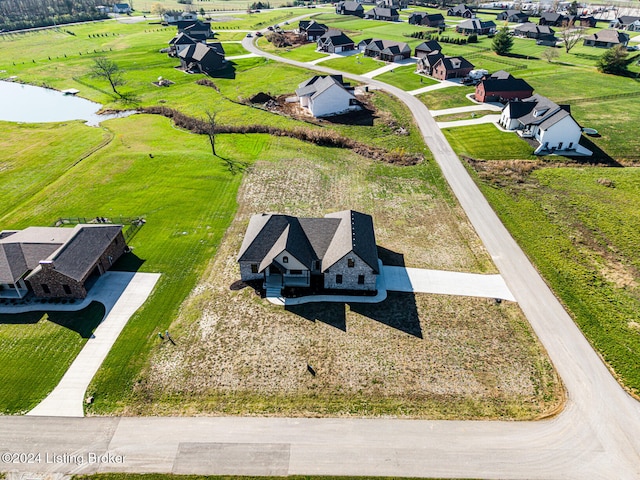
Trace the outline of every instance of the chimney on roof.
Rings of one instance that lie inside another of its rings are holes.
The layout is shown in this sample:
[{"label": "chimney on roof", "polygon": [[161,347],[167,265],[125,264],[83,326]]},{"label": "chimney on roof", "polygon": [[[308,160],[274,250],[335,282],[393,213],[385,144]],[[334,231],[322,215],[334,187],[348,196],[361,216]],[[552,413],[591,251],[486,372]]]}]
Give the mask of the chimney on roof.
[{"label": "chimney on roof", "polygon": [[43,270],[54,270],[55,268],[54,262],[51,260],[43,260],[39,262],[39,263]]}]

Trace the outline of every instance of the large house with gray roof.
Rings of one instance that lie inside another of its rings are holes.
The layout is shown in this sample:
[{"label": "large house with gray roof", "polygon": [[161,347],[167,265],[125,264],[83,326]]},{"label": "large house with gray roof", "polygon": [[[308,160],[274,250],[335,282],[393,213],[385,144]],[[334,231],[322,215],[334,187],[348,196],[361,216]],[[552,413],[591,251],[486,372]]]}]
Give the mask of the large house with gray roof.
[{"label": "large house with gray roof", "polygon": [[352,210],[327,214],[322,218],[306,218],[275,214],[258,214],[251,217],[238,257],[242,281],[263,281],[263,286],[269,290],[291,287],[308,287],[329,290],[355,290],[374,293],[380,271],[372,216]]},{"label": "large house with gray roof", "polygon": [[31,291],[36,297],[53,298],[85,298],[88,290],[95,280],[109,269],[127,248],[122,232],[122,225],[107,225],[81,224],[71,228],[47,227],[29,227],[23,230],[10,230],[0,232],[0,298],[22,298]]},{"label": "large house with gray roof", "polygon": [[571,115],[569,105],[561,106],[540,95],[537,94],[523,100],[518,101],[512,100],[503,108],[499,122],[505,129],[515,131],[519,136],[536,140],[540,144],[533,153],[537,155],[555,154],[572,155],[584,155],[589,156],[593,153],[579,144],[582,129]]},{"label": "large house with gray roof", "polygon": [[299,84],[296,94],[300,103],[300,106],[306,109],[315,117],[326,117],[341,114],[360,109],[360,104],[354,95],[354,88],[347,84],[345,84],[341,75],[332,75],[330,76],[315,76]]}]

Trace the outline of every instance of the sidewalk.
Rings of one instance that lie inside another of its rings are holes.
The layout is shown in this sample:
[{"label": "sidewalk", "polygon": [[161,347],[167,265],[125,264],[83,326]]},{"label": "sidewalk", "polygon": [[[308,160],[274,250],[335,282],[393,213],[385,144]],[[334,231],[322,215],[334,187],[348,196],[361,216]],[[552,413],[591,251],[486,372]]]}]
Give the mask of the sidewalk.
[{"label": "sidewalk", "polygon": [[[86,389],[129,319],[147,299],[161,274],[146,273],[114,272],[110,270],[101,277],[91,290],[93,301],[99,301],[105,305],[106,310],[105,317],[52,392],[38,405],[26,415],[78,417],[84,416],[83,408]],[[41,305],[37,309],[43,310],[49,308]]]},{"label": "sidewalk", "polygon": [[439,110],[430,110],[431,115],[434,117],[444,115],[477,111],[483,111],[487,110],[496,111],[501,111],[502,108],[492,104],[487,103],[481,104],[468,106],[451,108]]},{"label": "sidewalk", "polygon": [[372,71],[360,75],[367,78],[372,78],[379,75],[390,71],[396,68],[408,65],[415,64],[417,59],[413,58],[410,58],[408,59],[403,59],[402,61],[389,63],[389,64]]},{"label": "sidewalk", "polygon": [[474,119],[464,120],[445,122],[438,122],[436,123],[439,128],[451,128],[483,124],[492,123],[496,124],[500,119],[500,115],[487,115]]},{"label": "sidewalk", "polygon": [[427,86],[414,90],[406,92],[411,95],[418,95],[427,92],[444,88],[457,87],[461,86],[461,84],[456,82],[448,81],[450,80],[445,80],[433,85]]}]

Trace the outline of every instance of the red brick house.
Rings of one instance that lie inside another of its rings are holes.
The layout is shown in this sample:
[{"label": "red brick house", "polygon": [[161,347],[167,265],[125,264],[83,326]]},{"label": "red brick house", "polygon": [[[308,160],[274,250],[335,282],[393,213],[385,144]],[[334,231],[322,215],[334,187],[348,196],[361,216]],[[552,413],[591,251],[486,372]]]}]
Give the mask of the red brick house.
[{"label": "red brick house", "polygon": [[431,75],[435,78],[441,80],[445,80],[453,78],[465,78],[474,67],[474,65],[462,57],[459,56],[455,57],[449,57],[445,56],[437,61],[433,67]]},{"label": "red brick house", "polygon": [[496,101],[505,102],[509,100],[519,100],[531,97],[534,89],[525,80],[516,78],[504,71],[500,71],[482,80],[476,85],[475,98],[477,101],[484,102]]}]

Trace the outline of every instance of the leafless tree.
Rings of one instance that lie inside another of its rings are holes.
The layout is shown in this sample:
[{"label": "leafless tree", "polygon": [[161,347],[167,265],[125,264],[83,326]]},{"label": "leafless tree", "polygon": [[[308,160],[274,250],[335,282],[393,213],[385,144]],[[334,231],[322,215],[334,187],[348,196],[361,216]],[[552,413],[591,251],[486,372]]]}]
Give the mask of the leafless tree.
[{"label": "leafless tree", "polygon": [[550,47],[546,49],[541,53],[542,57],[550,63],[556,58],[559,56],[559,53],[555,47]]},{"label": "leafless tree", "polygon": [[563,41],[566,52],[569,53],[572,48],[582,39],[583,27],[575,26],[570,26],[566,26],[561,28],[561,37]]},{"label": "leafless tree", "polygon": [[96,57],[91,68],[91,75],[96,78],[101,78],[108,81],[114,93],[121,97],[123,96],[117,89],[117,87],[122,86],[126,84],[122,71],[116,63],[105,57]]},{"label": "leafless tree", "polygon": [[208,110],[205,113],[206,130],[211,146],[213,155],[217,156],[216,152],[215,143],[216,130],[217,114]]}]

